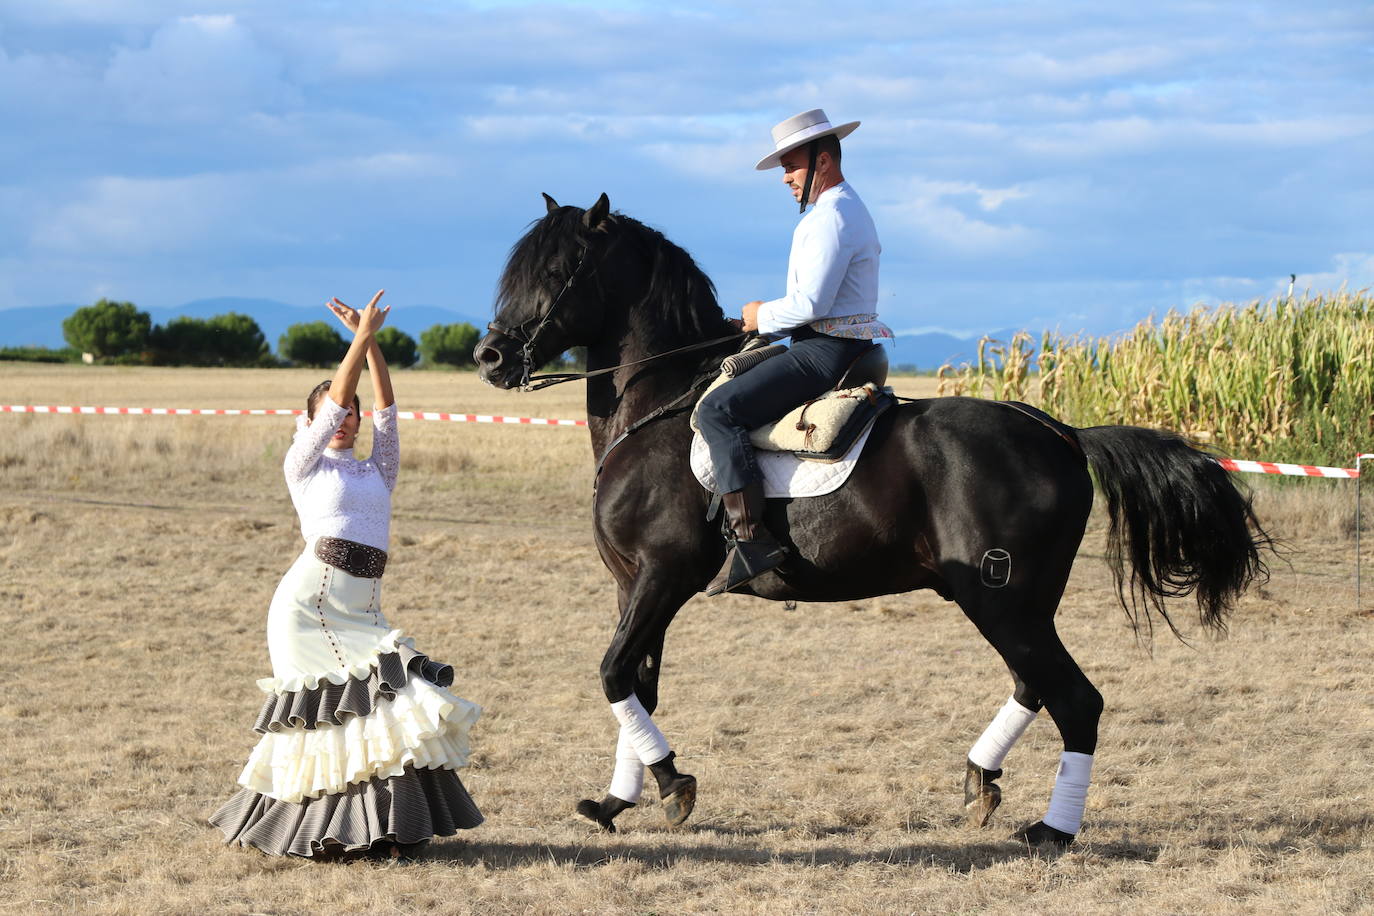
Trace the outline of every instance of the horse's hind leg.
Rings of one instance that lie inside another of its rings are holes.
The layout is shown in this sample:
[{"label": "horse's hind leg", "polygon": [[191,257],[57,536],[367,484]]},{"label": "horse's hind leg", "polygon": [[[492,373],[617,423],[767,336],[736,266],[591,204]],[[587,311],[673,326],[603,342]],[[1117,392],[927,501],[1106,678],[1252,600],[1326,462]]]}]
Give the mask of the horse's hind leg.
[{"label": "horse's hind leg", "polygon": [[1014,692],[973,746],[968,755],[964,785],[964,799],[967,822],[971,825],[981,827],[986,825],[1001,801],[1001,790],[995,781],[1002,776],[1002,765],[1008,753],[1034,720],[1043,704],[1020,679],[1016,678]]},{"label": "horse's hind leg", "polygon": [[[1064,747],[1048,812],[1042,820],[1017,833],[1030,843],[1051,842],[1066,846],[1080,829],[1103,701],[1100,694],[1075,663],[1055,631],[1053,616],[1066,584],[1072,557],[1071,547],[1066,538],[1062,563],[1053,562],[1054,552],[1040,551],[1041,564],[1027,571],[1025,578],[1002,589],[987,588],[966,578],[955,599],[1016,676],[1018,688],[1002,722],[993,721],[1003,737],[988,742],[987,755],[971,762],[981,769],[996,770],[1001,764],[995,754],[1009,750],[1015,725],[1022,721],[1028,726],[1031,709],[1043,703],[1059,729]],[[984,777],[978,773],[979,791]]]},{"label": "horse's hind leg", "polygon": [[1027,687],[1043,701],[1061,734],[1063,747],[1048,811],[1040,821],[1018,831],[1017,836],[1033,845],[1048,842],[1067,847],[1079,830],[1085,806],[1103,701],[1101,695],[1079,668],[1058,637],[1050,618],[1024,625],[998,628],[988,637]]}]

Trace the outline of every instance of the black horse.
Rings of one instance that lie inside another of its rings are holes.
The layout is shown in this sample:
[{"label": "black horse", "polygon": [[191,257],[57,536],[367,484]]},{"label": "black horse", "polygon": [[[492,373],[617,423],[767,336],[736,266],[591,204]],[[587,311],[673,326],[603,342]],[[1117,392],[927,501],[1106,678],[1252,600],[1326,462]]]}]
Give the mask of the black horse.
[{"label": "black horse", "polygon": [[[1157,614],[1175,631],[1162,599],[1194,595],[1203,625],[1221,631],[1232,604],[1252,581],[1268,574],[1260,552],[1273,547],[1246,498],[1213,459],[1172,434],[1125,426],[1074,429],[1026,406],[961,397],[909,402],[881,416],[848,483],[827,496],[768,500],[765,522],[790,551],[786,566],[752,581],[745,591],[770,600],[842,601],[928,588],[956,603],[1002,657],[1014,678],[1013,708],[1030,717],[1046,707],[1063,739],[1065,756],[1094,754],[1103,699],[1061,643],[1053,621],[1086,525],[1093,497],[1092,468],[1107,499],[1109,554],[1121,602],[1137,628]],[[618,586],[620,620],[599,670],[605,693],[622,724],[617,774],[627,758],[642,785],[644,763],[655,774],[670,824],[682,823],[695,805],[695,779],[678,771],[653,720],[665,633],[678,610],[718,571],[725,551],[719,523],[707,519],[711,498],[689,470],[689,407],[740,339],[719,308],[713,285],[687,253],[651,228],[612,210],[605,194],[589,210],[559,205],[546,195],[547,211],[514,246],[499,285],[494,322],[474,351],[482,379],[500,388],[528,387],[531,371],[573,346],[587,347],[587,411],[597,473],[593,512],[596,545]],[[969,761],[964,798],[972,820],[983,824],[1000,801],[999,764]],[[1087,773],[1076,788],[1065,788],[1057,827],[1042,820],[1017,833],[1029,842],[1069,843],[1079,826]],[[577,811],[613,831],[613,817],[637,800],[631,791],[580,803]],[[1021,732],[1002,734],[997,761]]]}]

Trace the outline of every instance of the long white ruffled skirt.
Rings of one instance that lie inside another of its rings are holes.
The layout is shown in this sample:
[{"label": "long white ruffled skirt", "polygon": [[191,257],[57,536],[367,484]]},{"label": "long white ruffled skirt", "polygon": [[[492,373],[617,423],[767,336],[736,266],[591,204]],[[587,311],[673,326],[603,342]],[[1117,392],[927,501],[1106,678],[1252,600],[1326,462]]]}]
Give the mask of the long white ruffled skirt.
[{"label": "long white ruffled skirt", "polygon": [[270,607],[267,631],[273,676],[257,681],[267,697],[254,728],[261,736],[238,780],[242,788],[209,819],[231,841],[271,853],[303,856],[368,849],[381,842],[412,844],[479,825],[483,819],[455,772],[467,764],[470,752],[468,732],[482,712],[478,706],[449,692],[454,670],[415,651],[413,641],[389,626],[381,610],[381,580],[356,577],[317,560],[309,544],[277,587]]}]

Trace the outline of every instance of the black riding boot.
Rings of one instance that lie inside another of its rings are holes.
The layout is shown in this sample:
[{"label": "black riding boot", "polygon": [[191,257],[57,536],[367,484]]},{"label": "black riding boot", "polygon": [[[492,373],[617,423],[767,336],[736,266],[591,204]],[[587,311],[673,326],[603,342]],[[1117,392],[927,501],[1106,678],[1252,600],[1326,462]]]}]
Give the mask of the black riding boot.
[{"label": "black riding boot", "polygon": [[761,574],[781,565],[786,556],[786,551],[763,525],[762,519],[765,502],[762,482],[753,481],[743,489],[722,495],[722,502],[726,510],[728,524],[734,535],[721,570],[705,589],[705,593],[710,596],[734,590]]}]

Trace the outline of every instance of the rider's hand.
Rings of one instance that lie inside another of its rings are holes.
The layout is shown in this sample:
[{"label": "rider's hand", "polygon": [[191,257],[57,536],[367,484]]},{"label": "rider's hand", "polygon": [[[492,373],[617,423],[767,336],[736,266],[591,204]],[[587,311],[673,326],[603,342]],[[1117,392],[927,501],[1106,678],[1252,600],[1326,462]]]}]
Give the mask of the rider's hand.
[{"label": "rider's hand", "polygon": [[744,305],[742,311],[742,328],[745,332],[758,330],[757,315],[760,307],[763,303],[761,300],[755,300]]}]

